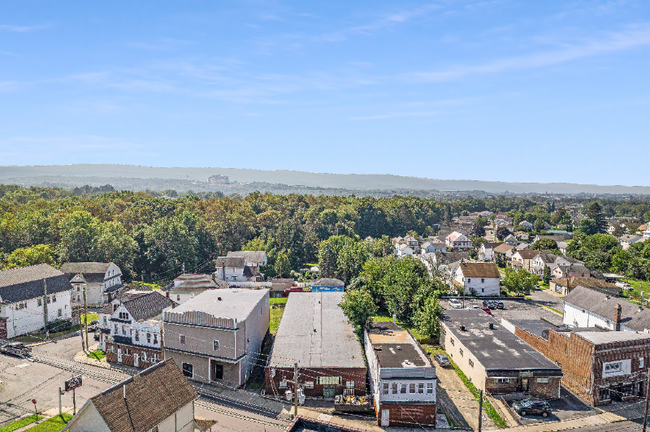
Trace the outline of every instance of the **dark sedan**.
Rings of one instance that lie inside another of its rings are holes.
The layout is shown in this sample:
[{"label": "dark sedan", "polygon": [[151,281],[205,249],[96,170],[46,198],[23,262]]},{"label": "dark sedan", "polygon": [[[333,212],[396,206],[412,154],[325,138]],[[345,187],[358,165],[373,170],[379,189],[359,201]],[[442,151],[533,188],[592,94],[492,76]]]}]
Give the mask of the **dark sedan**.
[{"label": "dark sedan", "polygon": [[534,415],[540,415],[543,417],[548,417],[551,413],[551,408],[548,402],[543,400],[535,399],[527,399],[515,402],[514,402],[512,406],[513,408],[519,415],[524,416],[531,414]]}]

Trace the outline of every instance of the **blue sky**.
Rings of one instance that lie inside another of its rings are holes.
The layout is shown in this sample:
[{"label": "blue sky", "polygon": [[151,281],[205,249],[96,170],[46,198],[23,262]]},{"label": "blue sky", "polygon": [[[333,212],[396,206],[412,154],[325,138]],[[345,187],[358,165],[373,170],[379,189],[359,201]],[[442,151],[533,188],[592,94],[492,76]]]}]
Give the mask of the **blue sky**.
[{"label": "blue sky", "polygon": [[554,0],[326,1],[167,1],[55,2],[26,0],[0,3],[0,164],[26,165],[81,163],[118,163],[157,166],[204,166],[344,173],[385,173],[432,178],[640,185],[650,185],[650,1]]}]

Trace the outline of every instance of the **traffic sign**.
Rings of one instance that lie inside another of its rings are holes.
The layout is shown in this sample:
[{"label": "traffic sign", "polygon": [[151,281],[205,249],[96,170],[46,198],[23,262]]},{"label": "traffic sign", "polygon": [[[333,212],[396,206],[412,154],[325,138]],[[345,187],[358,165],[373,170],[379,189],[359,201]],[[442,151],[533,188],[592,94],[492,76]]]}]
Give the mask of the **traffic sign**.
[{"label": "traffic sign", "polygon": [[69,391],[81,386],[82,386],[82,375],[78,375],[76,376],[71,378],[65,381],[65,391]]}]

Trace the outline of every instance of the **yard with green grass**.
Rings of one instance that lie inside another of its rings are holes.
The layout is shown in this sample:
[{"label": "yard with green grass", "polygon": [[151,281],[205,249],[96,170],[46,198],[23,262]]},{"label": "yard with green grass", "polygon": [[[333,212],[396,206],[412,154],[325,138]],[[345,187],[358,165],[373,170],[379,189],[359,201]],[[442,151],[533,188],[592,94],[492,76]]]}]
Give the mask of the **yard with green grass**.
[{"label": "yard with green grass", "polygon": [[93,359],[100,360],[106,357],[106,355],[104,351],[100,350],[96,350],[92,352],[88,354],[87,353],[87,357]]},{"label": "yard with green grass", "polygon": [[282,317],[287,300],[287,297],[277,297],[275,298],[270,298],[270,331],[272,334],[276,334],[279,325]]},{"label": "yard with green grass", "polygon": [[86,322],[86,316],[88,320],[88,323],[90,323],[95,320],[98,320],[99,318],[97,313],[88,313],[87,315],[83,314],[80,315],[80,322],[81,324],[85,324]]},{"label": "yard with green grass", "polygon": [[634,290],[625,290],[621,289],[621,293],[624,298],[631,302],[638,304],[643,304],[645,300],[650,300],[650,282],[648,282],[630,278],[626,278],[621,281],[628,283]]},{"label": "yard with green grass", "polygon": [[[11,340],[26,343],[32,343],[41,342],[45,340],[45,333],[39,334],[22,336],[14,338]],[[49,335],[50,339],[56,338],[56,337],[79,331],[82,326],[78,325],[72,327],[68,330],[60,332],[52,333],[52,331]]]},{"label": "yard with green grass", "polygon": [[58,415],[51,418],[31,428],[27,429],[27,431],[32,432],[59,432],[63,429],[73,416],[69,414],[63,413],[62,415]]},{"label": "yard with green grass", "polygon": [[0,427],[0,432],[12,432],[35,422],[42,419],[43,417],[33,414],[31,415],[1,428]]}]

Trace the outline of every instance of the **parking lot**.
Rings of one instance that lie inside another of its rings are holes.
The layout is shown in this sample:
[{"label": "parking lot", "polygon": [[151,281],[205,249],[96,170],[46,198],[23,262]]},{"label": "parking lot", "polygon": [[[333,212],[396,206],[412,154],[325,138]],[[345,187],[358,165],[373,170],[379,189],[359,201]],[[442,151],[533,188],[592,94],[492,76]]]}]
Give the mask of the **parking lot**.
[{"label": "parking lot", "polygon": [[[501,301],[504,305],[504,309],[494,309],[489,312],[496,318],[500,320],[502,318],[509,319],[528,320],[537,320],[543,318],[555,324],[561,324],[563,318],[556,313],[532,301],[524,299],[515,299],[506,297],[494,301]],[[464,303],[464,308],[479,308],[483,307],[483,299],[466,299]],[[440,303],[444,309],[451,309],[448,299],[441,299]],[[463,301],[461,297],[460,301],[462,306]]]},{"label": "parking lot", "polygon": [[548,400],[550,407],[551,405],[552,412],[549,416],[545,418],[540,415],[528,415],[524,417],[520,416],[512,407],[513,403],[526,397],[524,394],[518,394],[502,395],[512,415],[520,424],[525,425],[533,424],[541,422],[557,422],[595,415],[598,412],[593,408],[587,405],[574,395],[563,387],[561,387],[561,393],[559,399]]}]

